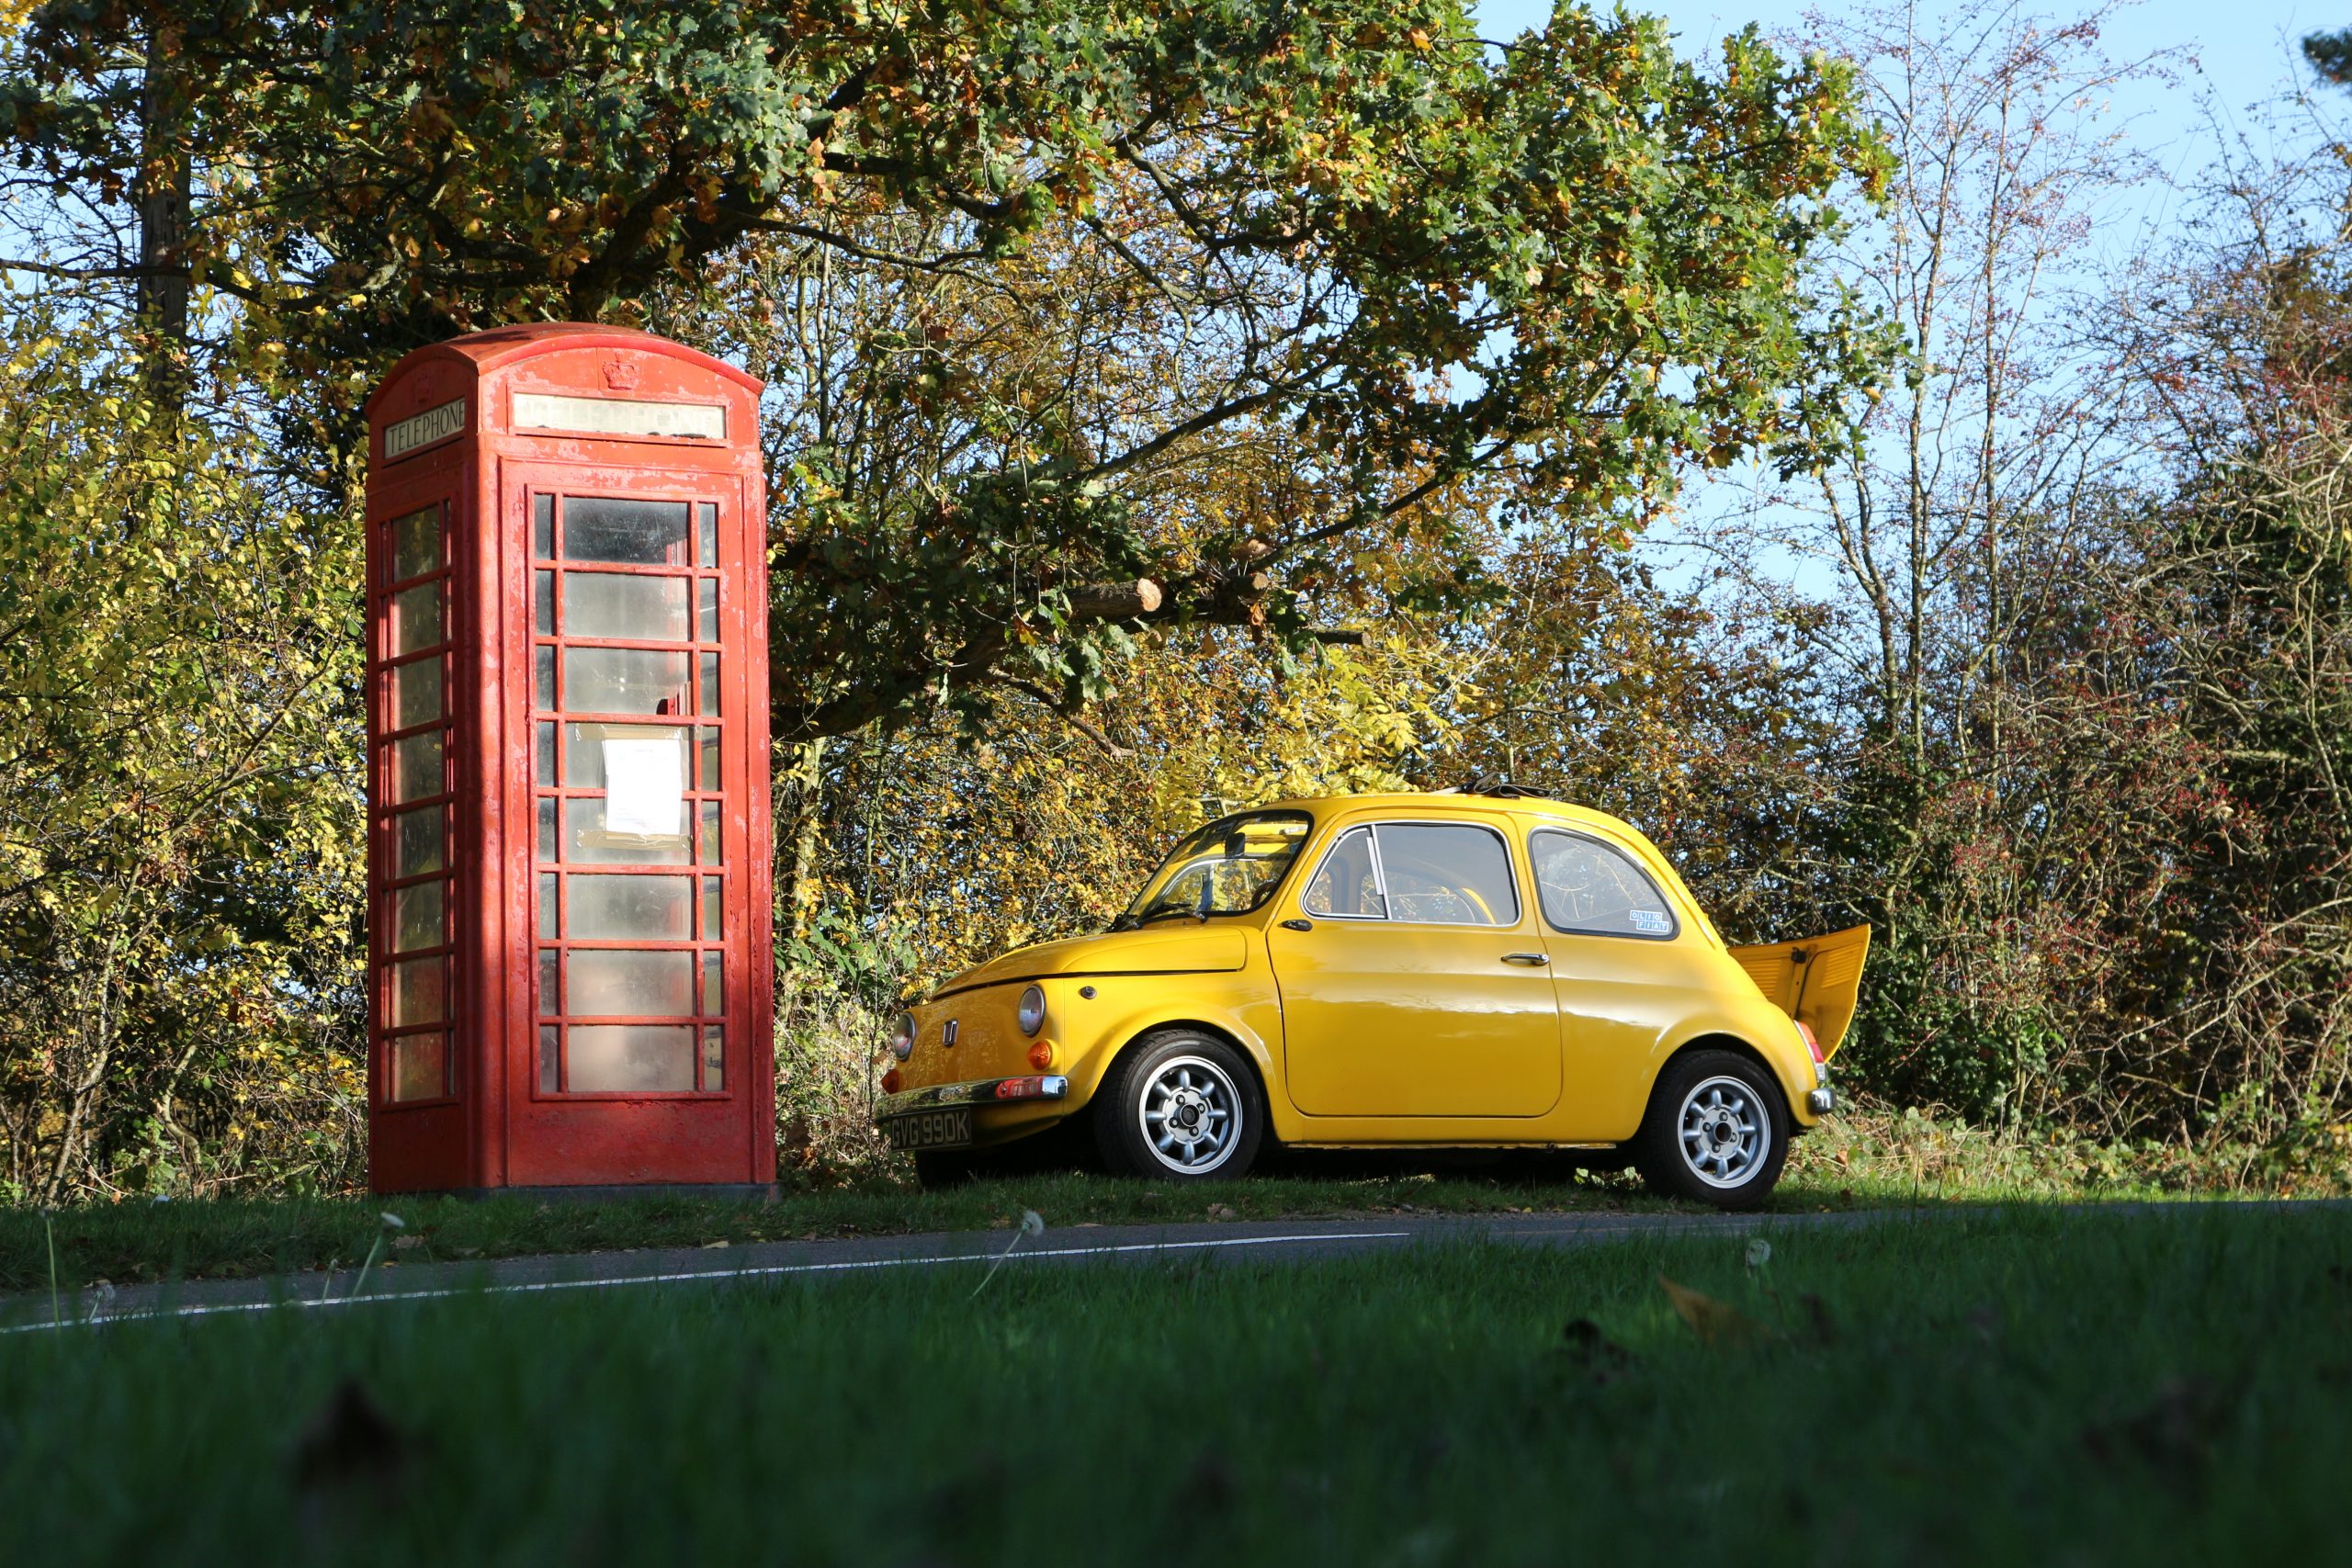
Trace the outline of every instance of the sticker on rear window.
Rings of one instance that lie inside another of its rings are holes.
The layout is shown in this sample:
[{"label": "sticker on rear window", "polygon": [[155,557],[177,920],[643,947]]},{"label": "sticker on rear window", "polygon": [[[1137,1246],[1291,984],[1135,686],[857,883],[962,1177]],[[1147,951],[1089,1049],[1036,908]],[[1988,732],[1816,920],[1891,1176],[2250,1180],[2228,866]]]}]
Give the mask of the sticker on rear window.
[{"label": "sticker on rear window", "polygon": [[1627,919],[1634,931],[1647,934],[1668,934],[1671,929],[1671,920],[1668,915],[1659,911],[1635,908],[1627,911]]}]

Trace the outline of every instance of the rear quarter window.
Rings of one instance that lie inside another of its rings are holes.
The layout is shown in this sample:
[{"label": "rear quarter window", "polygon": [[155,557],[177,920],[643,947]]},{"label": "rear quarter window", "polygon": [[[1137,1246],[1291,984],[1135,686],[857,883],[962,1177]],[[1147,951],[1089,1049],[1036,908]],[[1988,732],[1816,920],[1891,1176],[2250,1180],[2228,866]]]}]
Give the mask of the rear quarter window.
[{"label": "rear quarter window", "polygon": [[1668,899],[1645,870],[1623,852],[1595,839],[1560,829],[1538,829],[1530,836],[1530,854],[1543,915],[1551,928],[1566,933],[1624,937],[1657,941],[1672,940],[1679,932],[1679,922]]}]

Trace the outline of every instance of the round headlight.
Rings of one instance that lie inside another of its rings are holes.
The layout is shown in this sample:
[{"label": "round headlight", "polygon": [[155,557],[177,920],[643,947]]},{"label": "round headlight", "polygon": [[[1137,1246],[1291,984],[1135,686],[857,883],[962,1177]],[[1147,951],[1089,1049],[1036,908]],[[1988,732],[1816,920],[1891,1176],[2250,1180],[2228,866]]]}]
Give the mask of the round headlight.
[{"label": "round headlight", "polygon": [[1035,1035],[1045,1023],[1046,1007],[1045,994],[1040,987],[1033,984],[1025,988],[1019,1001],[1017,1021],[1022,1031],[1025,1035]]},{"label": "round headlight", "polygon": [[893,1055],[902,1063],[910,1057],[914,1045],[915,1021],[910,1012],[902,1012],[899,1018],[889,1047]]}]

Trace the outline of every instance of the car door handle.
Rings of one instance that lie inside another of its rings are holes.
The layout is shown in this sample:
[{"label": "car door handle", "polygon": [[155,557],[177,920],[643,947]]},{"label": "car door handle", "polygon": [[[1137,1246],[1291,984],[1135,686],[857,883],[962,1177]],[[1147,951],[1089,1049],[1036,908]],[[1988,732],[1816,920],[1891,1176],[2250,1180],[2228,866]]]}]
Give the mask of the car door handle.
[{"label": "car door handle", "polygon": [[1314,928],[1311,920],[1301,918],[1284,919],[1279,923],[1283,928],[1300,932],[1311,931]]},{"label": "car door handle", "polygon": [[1549,964],[1548,954],[1537,953],[1513,953],[1502,955],[1502,962],[1531,966],[1541,966]]}]

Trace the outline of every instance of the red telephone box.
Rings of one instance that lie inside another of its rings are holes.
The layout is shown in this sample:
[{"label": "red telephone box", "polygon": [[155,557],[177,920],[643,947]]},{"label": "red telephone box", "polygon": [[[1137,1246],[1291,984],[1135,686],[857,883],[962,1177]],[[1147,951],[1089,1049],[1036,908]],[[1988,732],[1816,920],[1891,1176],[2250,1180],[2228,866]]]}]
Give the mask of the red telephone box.
[{"label": "red telephone box", "polygon": [[705,355],[639,332],[565,322],[487,331],[415,352],[399,363],[370,400],[368,506],[370,791],[370,1179],[376,1191],[666,1184],[763,1187],[775,1179],[764,511],[755,378]]}]

